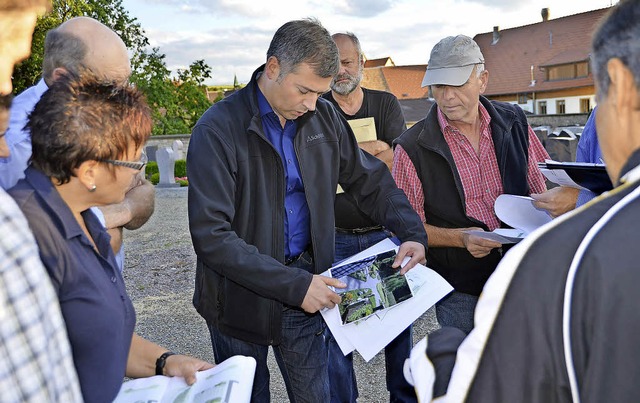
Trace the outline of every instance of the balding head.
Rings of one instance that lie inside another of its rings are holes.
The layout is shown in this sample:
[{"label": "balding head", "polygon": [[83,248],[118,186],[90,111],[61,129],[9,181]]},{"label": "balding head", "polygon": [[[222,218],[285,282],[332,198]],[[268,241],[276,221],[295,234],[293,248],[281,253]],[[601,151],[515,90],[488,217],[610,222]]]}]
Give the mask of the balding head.
[{"label": "balding head", "polygon": [[121,38],[107,26],[89,17],[78,17],[66,21],[57,28],[49,32],[45,41],[45,51],[43,69],[43,76],[49,86],[58,76],[66,71],[78,75],[87,69],[97,77],[120,82],[126,81],[131,73],[131,69],[127,49]]}]

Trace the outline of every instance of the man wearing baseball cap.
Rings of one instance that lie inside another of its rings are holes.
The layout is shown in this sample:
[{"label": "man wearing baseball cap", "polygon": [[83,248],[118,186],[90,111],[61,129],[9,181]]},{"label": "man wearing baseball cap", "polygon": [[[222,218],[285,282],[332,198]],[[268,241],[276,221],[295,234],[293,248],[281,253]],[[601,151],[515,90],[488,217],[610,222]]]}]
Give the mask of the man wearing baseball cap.
[{"label": "man wearing baseball cap", "polygon": [[468,233],[469,229],[491,231],[503,225],[494,213],[494,201],[501,194],[527,195],[546,191],[545,181],[537,166],[537,162],[543,161],[549,156],[530,127],[522,110],[516,105],[489,100],[482,96],[488,84],[489,72],[484,69],[484,56],[475,41],[464,35],[445,37],[432,49],[422,87],[429,86],[436,103],[423,120],[417,123],[395,140],[393,174],[399,187],[405,191],[411,203],[422,219],[428,235],[427,261],[429,265],[451,283],[455,291],[435,305],[439,325],[456,327],[468,334],[473,327],[473,313],[480,291],[507,249],[505,245]]}]

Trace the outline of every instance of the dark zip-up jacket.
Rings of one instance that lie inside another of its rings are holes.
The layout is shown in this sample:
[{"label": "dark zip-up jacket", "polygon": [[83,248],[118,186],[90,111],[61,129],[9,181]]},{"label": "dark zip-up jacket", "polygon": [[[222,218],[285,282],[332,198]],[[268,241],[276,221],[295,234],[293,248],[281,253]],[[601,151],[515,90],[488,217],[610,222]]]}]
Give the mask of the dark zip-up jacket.
[{"label": "dark zip-up jacket", "polygon": [[[281,312],[284,304],[298,308],[302,303],[312,279],[312,273],[284,265],[284,219],[285,175],[281,158],[264,134],[256,97],[257,77],[263,66],[254,73],[250,83],[232,96],[215,104],[203,115],[194,128],[189,144],[187,167],[189,182],[189,224],[197,260],[194,306],[202,316],[226,335],[258,344],[279,344],[281,336]],[[315,111],[300,117],[294,143],[310,213],[310,226],[315,275],[330,268],[334,254],[334,199],[338,183],[355,197],[363,211],[392,231],[403,241],[416,241],[426,245],[426,234],[420,220],[382,162],[360,150],[347,123],[326,100],[318,99]]]},{"label": "dark zip-up jacket", "polygon": [[[415,167],[423,188],[425,197],[424,207],[426,223],[441,228],[456,228],[479,227],[488,230],[486,224],[466,215],[465,198],[462,183],[451,152],[441,131],[437,117],[437,105],[434,104],[426,118],[416,124],[396,139],[395,144],[400,144],[407,153]],[[490,126],[504,193],[518,195],[528,195],[530,192],[527,179],[529,138],[527,119],[519,107],[506,103],[490,101],[481,96],[480,101],[491,117]],[[433,247],[428,249],[427,256],[428,265],[444,277],[458,291],[474,295],[479,295],[486,281],[499,262],[505,248],[492,250],[490,254],[482,258],[475,258],[465,248],[449,247]]]}]

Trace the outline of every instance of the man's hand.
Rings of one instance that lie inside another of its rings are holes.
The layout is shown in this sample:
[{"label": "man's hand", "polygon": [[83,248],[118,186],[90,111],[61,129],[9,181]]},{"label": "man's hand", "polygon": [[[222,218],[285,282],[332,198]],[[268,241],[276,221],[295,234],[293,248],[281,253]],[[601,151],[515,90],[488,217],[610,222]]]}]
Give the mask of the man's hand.
[{"label": "man's hand", "polygon": [[550,215],[555,218],[567,212],[575,209],[577,200],[580,190],[575,188],[559,186],[538,194],[533,194],[529,195],[534,199],[534,206],[548,211]]},{"label": "man's hand", "polygon": [[462,241],[464,246],[474,258],[481,258],[486,256],[490,253],[492,249],[501,247],[503,245],[497,242],[479,237],[479,236],[470,234],[465,231],[474,230],[478,230],[482,231],[484,229],[480,228],[473,227],[471,228],[467,228],[461,229],[462,233]]},{"label": "man's hand", "polygon": [[374,156],[376,156],[382,152],[391,149],[389,145],[383,141],[379,140],[374,140],[358,143],[359,147],[363,150]]},{"label": "man's hand", "polygon": [[417,264],[419,263],[424,264],[426,263],[426,254],[425,247],[421,243],[413,241],[408,241],[402,243],[399,248],[398,252],[394,261],[392,265],[393,268],[399,268],[406,255],[411,258],[404,267],[401,268],[400,273],[403,275],[407,272]]},{"label": "man's hand", "polygon": [[327,286],[332,286],[338,288],[345,288],[346,284],[336,279],[319,275],[313,275],[312,281],[308,289],[302,304],[300,308],[309,313],[314,313],[326,307],[328,308],[332,308],[341,301],[341,297],[330,289]]},{"label": "man's hand", "polygon": [[172,355],[166,358],[164,372],[166,376],[174,376],[183,377],[188,385],[192,385],[197,381],[196,372],[206,370],[214,367],[214,365],[212,364],[196,358],[184,355]]}]

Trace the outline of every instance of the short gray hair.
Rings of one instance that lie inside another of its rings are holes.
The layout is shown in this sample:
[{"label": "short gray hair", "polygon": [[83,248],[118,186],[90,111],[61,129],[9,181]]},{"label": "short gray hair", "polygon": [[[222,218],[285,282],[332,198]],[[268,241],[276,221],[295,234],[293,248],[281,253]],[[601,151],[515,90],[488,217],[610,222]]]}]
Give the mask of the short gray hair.
[{"label": "short gray hair", "polygon": [[364,58],[363,52],[362,51],[360,42],[358,38],[354,33],[348,31],[343,33],[342,32],[333,34],[332,37],[334,40],[336,36],[345,36],[349,38],[352,42],[356,48],[357,52],[359,56],[359,62],[362,62]]},{"label": "short gray hair", "polygon": [[68,32],[62,31],[57,28],[49,31],[46,36],[44,48],[43,69],[43,77],[48,86],[51,86],[53,71],[57,68],[62,67],[75,76],[79,76],[82,70],[87,69],[84,64],[84,60],[88,52],[88,48],[85,42],[80,38]]},{"label": "short gray hair", "polygon": [[593,37],[591,62],[594,76],[598,86],[598,98],[606,97],[611,82],[606,67],[609,60],[617,58],[633,73],[636,87],[640,89],[640,3],[636,0],[621,0],[617,6],[612,7],[595,32]]},{"label": "short gray hair", "polygon": [[339,52],[335,43],[327,30],[315,19],[310,18],[287,22],[276,31],[267,52],[267,59],[273,56],[277,59],[280,65],[280,73],[278,80],[282,79],[285,75],[295,70],[300,63],[309,63],[315,74],[323,78],[332,77],[338,73],[340,67]]}]

